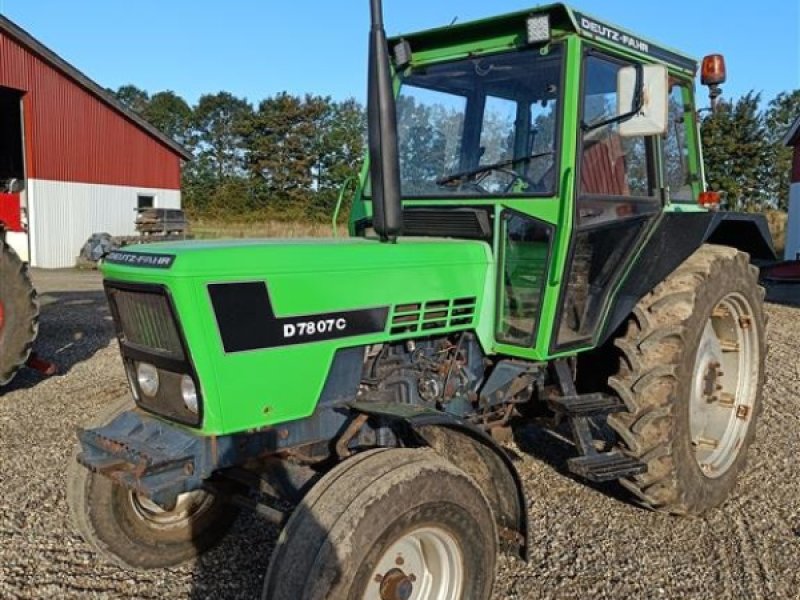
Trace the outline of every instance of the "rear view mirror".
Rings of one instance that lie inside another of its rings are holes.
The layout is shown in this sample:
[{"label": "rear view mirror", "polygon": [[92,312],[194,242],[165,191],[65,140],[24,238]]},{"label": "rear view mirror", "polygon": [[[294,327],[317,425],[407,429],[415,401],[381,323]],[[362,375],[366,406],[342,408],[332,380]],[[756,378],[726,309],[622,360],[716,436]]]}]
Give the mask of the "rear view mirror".
[{"label": "rear view mirror", "polygon": [[662,65],[625,66],[619,70],[617,81],[617,115],[622,118],[619,127],[619,134],[624,137],[634,137],[666,134],[668,123],[668,75],[666,67]]}]

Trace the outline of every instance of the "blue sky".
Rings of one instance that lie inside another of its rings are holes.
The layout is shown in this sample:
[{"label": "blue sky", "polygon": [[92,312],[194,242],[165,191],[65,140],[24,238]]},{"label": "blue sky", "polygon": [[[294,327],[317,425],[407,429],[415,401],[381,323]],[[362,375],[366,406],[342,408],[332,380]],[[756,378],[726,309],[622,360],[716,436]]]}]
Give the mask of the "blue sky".
[{"label": "blue sky", "polygon": [[[145,0],[0,0],[0,11],[103,86],[114,88],[131,82],[151,92],[172,89],[193,103],[201,93],[227,90],[254,102],[282,90],[299,94],[311,92],[343,99],[352,96],[363,101],[365,95],[368,0]],[[576,0],[575,7],[697,57],[719,51],[727,57],[729,80],[723,91],[727,97],[736,97],[751,89],[761,90],[766,101],[781,91],[800,88],[800,0],[673,0],[666,2],[634,2],[630,0]],[[457,17],[460,22],[533,6],[537,0],[384,0],[388,34],[392,34],[445,25]]]}]

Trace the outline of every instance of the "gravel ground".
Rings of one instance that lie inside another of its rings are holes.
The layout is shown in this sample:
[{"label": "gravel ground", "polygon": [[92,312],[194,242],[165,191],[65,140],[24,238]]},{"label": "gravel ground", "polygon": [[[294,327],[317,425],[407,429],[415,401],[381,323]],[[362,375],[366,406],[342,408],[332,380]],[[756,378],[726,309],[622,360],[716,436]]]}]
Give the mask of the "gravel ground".
[{"label": "gravel ground", "polygon": [[[734,497],[722,508],[701,519],[675,518],[647,512],[630,504],[617,486],[588,487],[564,475],[560,463],[568,451],[531,429],[515,449],[528,493],[533,549],[528,565],[508,558],[500,558],[495,598],[748,598],[800,598],[800,459],[796,457],[800,432],[799,353],[800,309],[770,303],[768,375],[763,416],[747,470]],[[252,517],[242,517],[223,544],[189,567],[145,573],[127,572],[98,560],[70,525],[65,498],[65,470],[77,426],[126,390],[108,313],[96,272],[56,271],[33,274],[44,300],[39,353],[60,363],[61,375],[44,380],[29,371],[23,374],[0,396],[0,598],[257,598],[277,531]],[[800,290],[782,296],[800,300]]]}]

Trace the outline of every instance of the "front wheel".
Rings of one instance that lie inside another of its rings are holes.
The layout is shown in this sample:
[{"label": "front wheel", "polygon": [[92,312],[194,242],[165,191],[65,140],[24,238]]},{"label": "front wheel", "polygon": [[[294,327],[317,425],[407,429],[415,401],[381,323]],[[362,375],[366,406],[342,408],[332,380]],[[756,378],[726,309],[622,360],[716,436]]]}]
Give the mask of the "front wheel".
[{"label": "front wheel", "polygon": [[[165,510],[145,497],[122,486],[99,474],[91,472],[76,461],[80,448],[75,448],[68,469],[67,497],[74,526],[98,554],[124,568],[139,570],[175,566],[190,560],[218,543],[231,527],[238,513],[238,509],[224,502],[218,497],[200,490],[181,494],[172,510]],[[125,398],[111,404],[90,426],[102,426],[126,410],[133,408],[131,401]]]},{"label": "front wheel", "polygon": [[493,584],[496,547],[496,533],[492,512],[484,495],[471,478],[429,449],[395,449],[365,452],[343,463],[320,480],[295,511],[281,534],[268,571],[262,597],[271,600],[319,600],[330,598],[361,600],[488,600]]}]

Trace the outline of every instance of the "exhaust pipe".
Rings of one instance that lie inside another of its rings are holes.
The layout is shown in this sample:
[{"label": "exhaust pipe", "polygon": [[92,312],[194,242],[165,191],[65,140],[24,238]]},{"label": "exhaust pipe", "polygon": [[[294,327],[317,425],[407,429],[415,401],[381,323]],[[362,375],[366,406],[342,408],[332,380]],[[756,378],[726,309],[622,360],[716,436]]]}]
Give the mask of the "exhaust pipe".
[{"label": "exhaust pipe", "polygon": [[396,114],[396,109],[387,41],[383,23],[382,4],[381,0],[370,0],[371,12],[368,89],[368,137],[373,213],[373,226],[382,242],[394,242],[402,230],[402,208],[401,204]]}]

